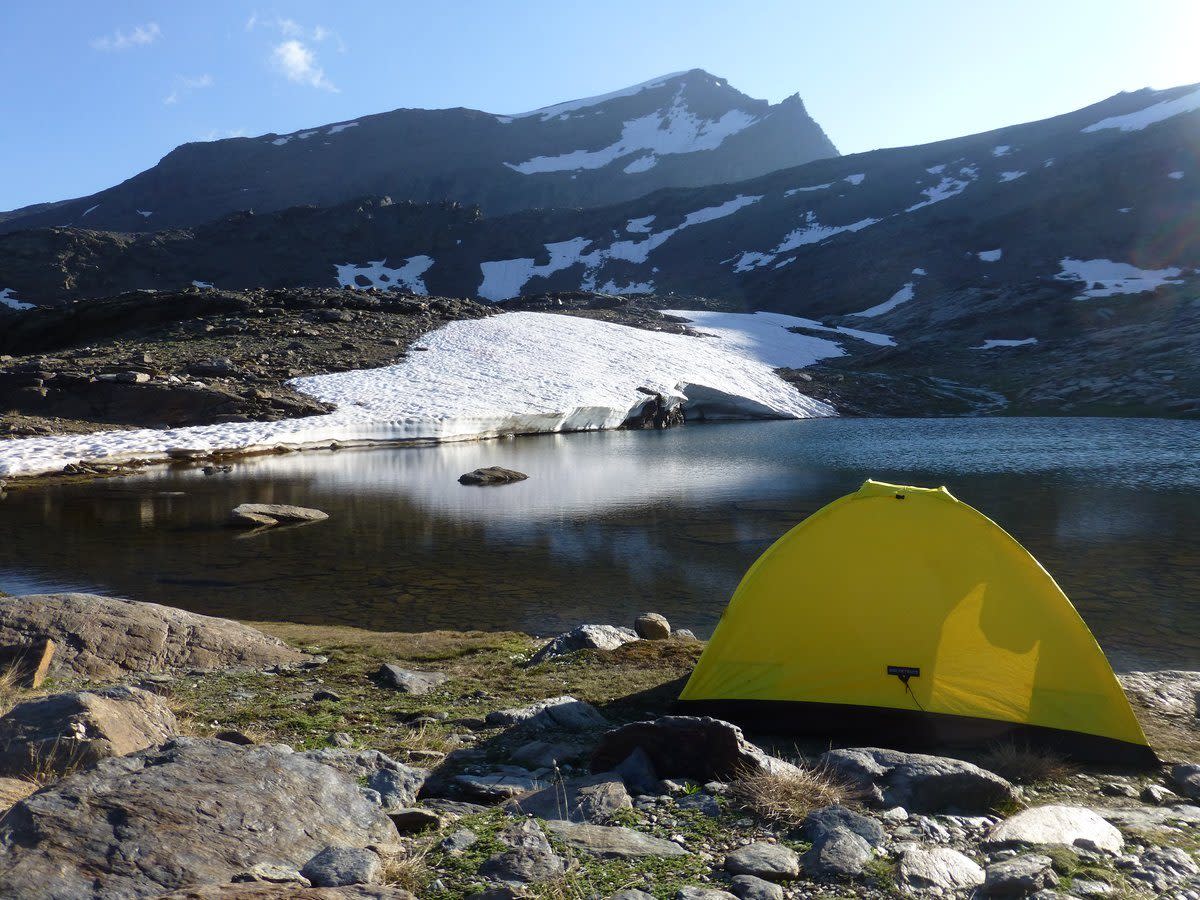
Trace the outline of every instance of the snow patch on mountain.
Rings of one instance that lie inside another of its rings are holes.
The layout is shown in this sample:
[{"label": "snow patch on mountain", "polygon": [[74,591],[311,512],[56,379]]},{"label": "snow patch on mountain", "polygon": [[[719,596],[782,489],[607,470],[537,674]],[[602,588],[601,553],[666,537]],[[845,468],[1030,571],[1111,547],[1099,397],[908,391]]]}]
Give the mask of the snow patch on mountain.
[{"label": "snow patch on mountain", "polygon": [[790,197],[798,193],[816,191],[826,189],[832,186],[832,182],[817,185],[793,188],[786,190],[784,196],[786,197]]},{"label": "snow patch on mountain", "polygon": [[[900,305],[913,299],[915,290],[915,282],[907,282],[888,300],[862,311],[848,314],[853,317],[872,318],[888,313]],[[917,270],[913,270],[915,275]]]},{"label": "snow patch on mountain", "polygon": [[991,152],[993,157],[1003,157],[1009,154],[1011,150],[1011,145],[996,145]]},{"label": "snow patch on mountain", "polygon": [[356,121],[351,122],[336,124],[330,127],[325,133],[327,135],[334,135],[342,132],[350,128],[358,127],[360,123]]},{"label": "snow patch on mountain", "polygon": [[1185,173],[1182,171],[1173,171],[1168,174],[1168,178],[1176,180],[1180,180],[1184,178]]},{"label": "snow patch on mountain", "polygon": [[15,292],[10,288],[0,290],[0,304],[10,309],[17,311],[23,311],[35,308],[35,304],[27,303],[18,300],[13,296]]},{"label": "snow patch on mountain", "polygon": [[669,81],[687,74],[686,72],[676,72],[608,93],[561,103],[522,113],[495,116],[500,122],[509,123],[515,120],[537,116],[544,122],[561,115],[599,105],[618,98],[633,96],[645,90],[664,86]]},{"label": "snow patch on mountain", "polygon": [[1133,113],[1106,118],[1083,128],[1081,133],[1093,133],[1103,130],[1115,128],[1125,132],[1142,130],[1151,125],[1182,114],[1200,110],[1200,89],[1173,99],[1155,104]]},{"label": "snow patch on mountain", "polygon": [[80,217],[81,219],[85,217],[98,208],[102,204],[97,204],[90,207],[83,212]]},{"label": "snow patch on mountain", "polygon": [[624,156],[636,153],[646,154],[630,163],[634,171],[644,171],[657,163],[657,156],[716,149],[729,137],[755,124],[759,118],[737,109],[729,110],[716,120],[703,119],[695,115],[687,106],[681,85],[669,108],[624,122],[620,140],[598,150],[577,150],[555,156],[539,156],[518,164],[504,163],[509,168],[525,175],[553,172],[588,170],[601,168]]},{"label": "snow patch on mountain", "polygon": [[938,184],[921,191],[926,199],[906,208],[905,212],[911,212],[940,202],[962,193],[978,175],[977,169],[973,167],[962,167],[959,173],[962,177],[946,176],[941,179]]},{"label": "snow patch on mountain", "polygon": [[214,287],[213,283],[199,280],[192,280],[191,285],[196,288],[202,290],[213,289]]},{"label": "snow patch on mountain", "polygon": [[1026,171],[1015,170],[1011,171],[1002,171],[999,176],[1001,182],[1009,182],[1017,180],[1026,174]]},{"label": "snow patch on mountain", "polygon": [[648,154],[637,158],[625,166],[622,171],[626,174],[633,174],[650,170],[657,164],[658,158],[652,154]]},{"label": "snow patch on mountain", "polygon": [[1182,269],[1171,267],[1155,270],[1144,270],[1130,264],[1103,259],[1086,260],[1065,258],[1060,261],[1060,272],[1054,276],[1057,280],[1082,282],[1089,286],[1076,299],[1094,298],[1151,292],[1163,285],[1183,283],[1178,277]]},{"label": "snow patch on mountain", "polygon": [[860,185],[866,177],[864,173],[857,173],[846,176],[843,180],[855,186]]},{"label": "snow patch on mountain", "polygon": [[867,218],[846,225],[832,226],[823,225],[818,221],[814,212],[810,210],[806,212],[804,222],[801,226],[787,233],[774,249],[767,252],[745,251],[739,255],[734,263],[734,272],[744,272],[767,265],[773,262],[781,255],[803,246],[822,242],[840,233],[860,231],[883,220],[876,218]]},{"label": "snow patch on mountain", "polygon": [[997,348],[1017,347],[1031,345],[1038,343],[1038,339],[1033,337],[1022,339],[985,339],[983,343],[979,346],[970,348],[976,350],[985,350]]},{"label": "snow patch on mountain", "polygon": [[148,211],[139,209],[135,211],[144,218],[148,218],[153,215],[153,211]]},{"label": "snow patch on mountain", "polygon": [[[425,254],[407,258],[401,267],[387,267],[387,260],[369,261],[366,265],[344,264],[335,264],[336,278],[342,287],[357,289],[363,288],[398,289],[420,294],[428,294],[422,275],[434,265],[434,260]],[[356,280],[360,277],[366,279],[370,284],[362,285]]]},{"label": "snow patch on mountain", "polygon": [[638,388],[690,398],[687,411],[708,418],[803,418],[835,415],[832,407],[798,393],[766,365],[718,340],[655,332],[581,318],[541,313],[511,313],[478,320],[451,322],[422,340],[429,352],[413,354],[396,366],[301,378],[290,382],[297,390],[338,406],[331,414],[274,422],[229,423],[164,430],[139,429],[0,442],[0,476],[57,471],[74,462],[138,458],[162,459],[170,449],[241,450],[278,446],[307,447],[406,439],[459,440],[517,434],[616,428],[648,399]]},{"label": "snow patch on mountain", "polygon": [[762,199],[762,195],[739,195],[714,207],[707,207],[687,214],[678,226],[655,232],[649,226],[654,216],[628,220],[626,230],[648,235],[644,240],[616,240],[606,248],[597,248],[585,254],[584,249],[593,244],[592,240],[580,237],[544,245],[550,259],[546,265],[536,265],[533,259],[526,258],[483,262],[481,268],[483,279],[476,293],[485,299],[496,301],[518,296],[531,277],[543,277],[581,263],[586,267],[580,285],[581,289],[595,290],[601,267],[611,260],[642,264],[646,263],[651,252],[679,232],[696,225],[722,218]]},{"label": "snow patch on mountain", "polygon": [[1002,258],[1003,250],[1001,249],[995,249],[994,250],[980,251],[976,255],[980,261],[987,262],[997,262]]}]

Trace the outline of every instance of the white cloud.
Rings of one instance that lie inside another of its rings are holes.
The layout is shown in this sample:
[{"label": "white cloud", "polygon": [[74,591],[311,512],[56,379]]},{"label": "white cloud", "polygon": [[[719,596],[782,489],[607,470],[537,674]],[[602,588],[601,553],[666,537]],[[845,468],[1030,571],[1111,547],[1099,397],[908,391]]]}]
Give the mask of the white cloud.
[{"label": "white cloud", "polygon": [[192,91],[210,87],[214,84],[214,80],[210,74],[206,73],[198,76],[187,76],[177,75],[172,90],[163,100],[164,104],[169,105],[175,104],[184,96]]},{"label": "white cloud", "polygon": [[277,16],[264,18],[253,12],[244,25],[245,31],[253,31],[258,28],[263,28],[276,30],[284,37],[310,40],[319,43],[331,38],[336,39],[340,47],[342,43],[340,36],[332,30],[322,25],[318,24],[310,29],[293,19],[285,17]]},{"label": "white cloud", "polygon": [[157,23],[151,22],[144,25],[138,25],[127,31],[118,28],[110,35],[104,35],[93,39],[89,44],[95,49],[103,51],[121,51],[135,47],[148,45],[157,41],[162,35],[161,29]]},{"label": "white cloud", "polygon": [[291,81],[334,92],[339,91],[328,79],[318,63],[312,50],[301,41],[293,39],[282,42],[274,47],[272,53],[272,63]]}]

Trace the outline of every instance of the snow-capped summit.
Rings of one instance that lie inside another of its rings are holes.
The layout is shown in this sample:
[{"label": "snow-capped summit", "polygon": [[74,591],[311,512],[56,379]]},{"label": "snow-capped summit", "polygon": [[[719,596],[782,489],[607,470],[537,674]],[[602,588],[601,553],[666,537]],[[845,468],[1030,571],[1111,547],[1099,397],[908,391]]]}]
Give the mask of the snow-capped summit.
[{"label": "snow-capped summit", "polygon": [[538,207],[584,208],[633,199],[665,187],[701,187],[739,180],[838,154],[836,149],[796,97],[777,104],[750,98],[714,75],[695,69],[660,77],[594,97],[565,101],[522,113],[499,114],[462,108],[442,110],[403,109],[293,132],[181,145],[150,169],[118,185],[88,197],[0,213],[0,233],[39,226],[73,226],[97,230],[145,231],[198,225],[241,210],[268,212],[300,205],[330,206],[370,194],[420,202],[453,201],[481,206],[487,216]]}]

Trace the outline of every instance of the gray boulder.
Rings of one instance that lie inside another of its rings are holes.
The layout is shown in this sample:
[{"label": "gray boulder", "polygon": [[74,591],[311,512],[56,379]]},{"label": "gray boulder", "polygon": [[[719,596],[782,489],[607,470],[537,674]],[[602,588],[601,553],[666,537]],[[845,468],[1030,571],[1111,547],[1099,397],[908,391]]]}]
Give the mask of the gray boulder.
[{"label": "gray boulder", "polygon": [[463,773],[453,776],[452,781],[459,791],[472,799],[487,803],[493,803],[506,800],[536,791],[541,787],[541,783],[531,772],[516,766],[504,766],[490,772],[480,773]]},{"label": "gray boulder", "polygon": [[302,756],[274,746],[241,747],[227,742],[179,737],[160,747],[128,756],[105,759],[90,768],[71,775],[16,804],[0,823],[0,896],[94,897],[98,881],[104,885],[104,896],[128,898],[154,897],[188,885],[226,882],[264,860],[298,869],[332,842],[348,848],[395,842],[395,827],[350,778]]},{"label": "gray boulder", "polygon": [[57,646],[51,670],[58,676],[96,680],[118,678],[129,673],[155,673],[182,670],[259,669],[277,665],[296,665],[311,658],[264,633],[229,620],[200,615],[160,605],[85,594],[50,594],[0,598],[0,646],[31,645],[51,639]]},{"label": "gray boulder", "polygon": [[623,645],[638,639],[638,635],[633,629],[607,625],[585,624],[557,636],[537,651],[528,663],[532,666],[559,657],[587,649],[614,650]]},{"label": "gray boulder", "polygon": [[911,812],[976,814],[989,812],[1000,804],[1016,802],[1018,795],[1016,788],[1000,776],[962,760],[876,748],[830,750],[821,756],[822,764],[866,793],[883,808],[902,807]]},{"label": "gray boulder", "polygon": [[827,833],[839,828],[848,830],[860,836],[872,847],[878,847],[883,843],[885,834],[882,824],[875,819],[859,814],[844,806],[832,805],[813,810],[805,819],[801,825],[801,836],[814,843]]},{"label": "gray boulder", "polygon": [[647,640],[665,640],[671,637],[671,628],[667,619],[659,613],[644,613],[635,619],[634,630],[639,638]]},{"label": "gray boulder", "polygon": [[739,727],[730,723],[707,717],[667,716],[651,721],[635,722],[607,732],[601,739],[592,757],[592,772],[617,769],[637,748],[645,753],[657,775],[663,778],[688,778],[703,783],[714,780],[729,781],[749,773],[795,771],[794,766],[769,756],[745,739]]},{"label": "gray boulder", "polygon": [[445,838],[439,843],[439,847],[446,852],[452,854],[459,854],[473,846],[478,842],[479,838],[476,833],[466,828],[460,828]]},{"label": "gray boulder", "polygon": [[566,763],[573,763],[584,757],[588,752],[586,745],[575,742],[558,742],[534,740],[519,747],[509,756],[513,763],[533,769],[549,768]]},{"label": "gray boulder", "polygon": [[612,770],[620,775],[629,791],[634,794],[645,795],[656,795],[662,792],[661,782],[647,753],[640,747],[635,747],[631,753]]},{"label": "gray boulder", "polygon": [[394,688],[402,693],[417,695],[423,695],[433,690],[446,682],[449,678],[445,673],[408,670],[393,664],[384,664],[375,675],[377,679],[386,686]]},{"label": "gray boulder", "polygon": [[1180,764],[1172,767],[1171,778],[1177,792],[1188,799],[1200,800],[1200,764]]},{"label": "gray boulder", "polygon": [[686,886],[679,889],[674,896],[676,900],[737,900],[736,895],[716,888],[697,886]]},{"label": "gray boulder", "polygon": [[1025,854],[988,865],[986,870],[983,893],[995,896],[1022,896],[1053,887],[1058,884],[1058,878],[1053,869],[1053,861],[1050,857],[1039,854]]},{"label": "gray boulder", "polygon": [[234,508],[230,515],[231,524],[241,527],[272,527],[284,524],[304,524],[322,521],[329,518],[328,514],[320,510],[283,504],[268,504],[244,503]]},{"label": "gray boulder", "polygon": [[480,876],[492,881],[520,884],[541,881],[563,874],[565,866],[562,860],[553,850],[548,839],[535,820],[528,819],[509,826],[500,833],[499,840],[509,848],[491,857],[482,864],[479,870]]},{"label": "gray boulder", "polygon": [[363,780],[369,789],[379,794],[381,807],[386,812],[399,811],[413,806],[421,789],[429,777],[429,772],[424,769],[405,765],[376,750],[355,751],[338,747],[327,747],[300,753],[303,757],[331,767],[355,779]]},{"label": "gray boulder", "polygon": [[737,875],[730,881],[730,891],[741,900],[784,900],[784,891],[779,885],[752,875]]},{"label": "gray boulder", "polygon": [[652,895],[640,890],[634,889],[624,889],[610,896],[607,900],[655,900]]},{"label": "gray boulder", "polygon": [[81,691],[52,695],[20,703],[0,719],[0,775],[23,776],[38,773],[63,773],[77,767],[90,765],[103,758],[127,755],[164,742],[177,733],[178,723],[170,708],[154,694],[137,688],[121,686],[94,691]]},{"label": "gray boulder", "polygon": [[613,773],[604,773],[585,777],[566,779],[510,801],[505,808],[514,814],[535,816],[542,819],[607,824],[618,811],[632,808],[631,798],[619,776]]},{"label": "gray boulder", "polygon": [[724,860],[724,868],[733,874],[750,875],[774,881],[787,880],[798,877],[800,869],[800,860],[796,852],[785,846],[763,842],[755,842],[729,853]]},{"label": "gray boulder", "polygon": [[551,821],[547,826],[556,836],[570,846],[598,856],[611,858],[676,857],[687,855],[687,851],[675,843],[624,827],[569,823],[560,821]]},{"label": "gray boulder", "polygon": [[1083,807],[1059,805],[1046,805],[1023,810],[995,827],[985,839],[984,846],[994,848],[1021,846],[1062,846],[1099,852],[1118,854],[1124,843],[1120,831],[1094,811]]},{"label": "gray boulder", "polygon": [[971,889],[983,884],[985,880],[985,872],[978,864],[958,851],[945,847],[925,848],[911,847],[902,854],[898,862],[897,881],[901,887],[911,892],[928,892],[949,893]]},{"label": "gray boulder", "polygon": [[507,727],[522,725],[532,730],[583,731],[606,727],[610,724],[592,705],[565,695],[536,702],[524,707],[495,711],[488,714],[485,720],[488,727]]},{"label": "gray boulder", "polygon": [[859,835],[845,828],[837,827],[821,834],[802,858],[803,870],[810,875],[821,877],[850,878],[861,874],[872,855],[871,846]]},{"label": "gray boulder", "polygon": [[326,847],[311,858],[301,870],[300,874],[309,880],[314,887],[337,887],[358,884],[368,884],[379,881],[382,868],[381,860],[377,854],[369,850],[355,847]]}]

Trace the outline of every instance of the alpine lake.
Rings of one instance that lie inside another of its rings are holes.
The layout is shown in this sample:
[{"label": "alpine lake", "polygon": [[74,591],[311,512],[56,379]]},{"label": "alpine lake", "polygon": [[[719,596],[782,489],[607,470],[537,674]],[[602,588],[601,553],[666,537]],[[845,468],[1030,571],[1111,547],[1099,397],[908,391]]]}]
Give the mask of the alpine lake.
[{"label": "alpine lake", "polygon": [[[586,622],[629,624],[638,613],[654,610],[703,637],[710,633],[744,571],[774,540],[814,511],[871,478],[921,486],[943,486],[999,523],[1030,550],[1065,590],[1118,670],[1200,667],[1200,422],[1134,419],[968,418],[960,419],[839,419],[694,425],[666,431],[623,431],[534,436],[480,442],[297,453],[244,459],[228,472],[207,476],[196,466],[151,468],[131,477],[12,491],[0,503],[0,590],[12,594],[67,590],[107,593],[245,620],[341,624],[381,630],[515,630],[547,635]],[[323,509],[331,518],[318,524],[248,533],[227,527],[230,509],[243,502],[287,503]],[[501,487],[462,487],[458,475],[491,464],[527,472],[529,480]],[[862,565],[871,565],[871,547],[863,546]]]}]

